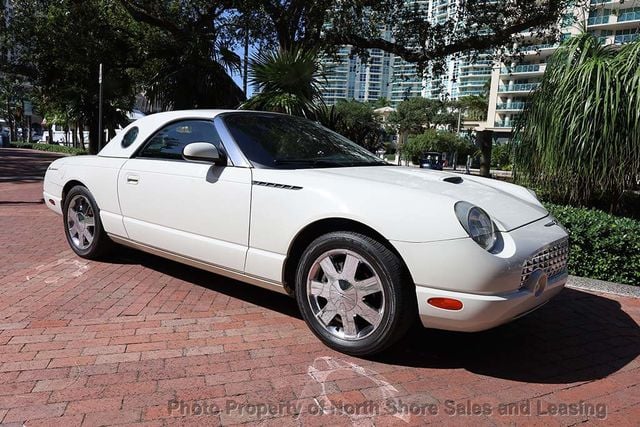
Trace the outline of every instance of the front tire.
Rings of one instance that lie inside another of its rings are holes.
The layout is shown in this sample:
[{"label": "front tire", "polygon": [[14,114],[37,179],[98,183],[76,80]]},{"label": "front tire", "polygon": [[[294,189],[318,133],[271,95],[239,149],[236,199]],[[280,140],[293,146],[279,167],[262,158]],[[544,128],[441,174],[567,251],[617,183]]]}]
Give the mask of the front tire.
[{"label": "front tire", "polygon": [[417,316],[417,306],[414,286],[402,262],[396,254],[383,244],[367,236],[353,232],[333,232],[315,239],[303,253],[296,272],[296,298],[303,317],[313,332],[328,346],[344,353],[361,356],[374,354],[382,351],[390,346],[405,334]]},{"label": "front tire", "polygon": [[97,204],[88,189],[82,186],[75,186],[68,193],[65,198],[63,206],[63,216],[65,231],[65,235],[70,246],[75,253],[82,258],[93,259],[97,259],[104,255],[112,246],[112,242],[108,237],[102,225]]}]

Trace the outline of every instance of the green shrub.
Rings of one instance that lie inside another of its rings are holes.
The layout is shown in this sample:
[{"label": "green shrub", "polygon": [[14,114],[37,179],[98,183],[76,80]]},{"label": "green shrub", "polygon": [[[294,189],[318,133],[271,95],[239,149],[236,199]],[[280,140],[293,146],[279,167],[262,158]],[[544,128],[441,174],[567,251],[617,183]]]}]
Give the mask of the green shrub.
[{"label": "green shrub", "polygon": [[85,150],[77,148],[68,147],[55,144],[26,143],[16,143],[14,142],[10,144],[10,148],[22,148],[50,152],[63,153],[73,155],[79,155],[88,154]]},{"label": "green shrub", "polygon": [[569,271],[573,275],[632,285],[640,286],[640,221],[628,218],[614,216],[601,211],[583,208],[578,208],[562,205],[546,204],[547,209],[566,227],[570,234],[570,248]]}]

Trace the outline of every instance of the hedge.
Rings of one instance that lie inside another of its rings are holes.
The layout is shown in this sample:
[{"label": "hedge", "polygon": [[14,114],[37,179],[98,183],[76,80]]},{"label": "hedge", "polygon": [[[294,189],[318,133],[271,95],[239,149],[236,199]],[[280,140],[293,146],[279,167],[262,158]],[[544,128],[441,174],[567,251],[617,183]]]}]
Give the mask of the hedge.
[{"label": "hedge", "polygon": [[613,282],[640,286],[640,221],[629,218],[614,216],[598,210],[572,207],[564,205],[544,204],[551,213],[562,224],[566,227],[570,234],[570,247],[569,270],[570,274]]},{"label": "hedge", "polygon": [[50,152],[63,153],[73,155],[79,155],[88,154],[85,150],[77,148],[68,147],[60,145],[54,144],[27,143],[17,143],[13,142],[10,144],[10,148],[22,148]]}]

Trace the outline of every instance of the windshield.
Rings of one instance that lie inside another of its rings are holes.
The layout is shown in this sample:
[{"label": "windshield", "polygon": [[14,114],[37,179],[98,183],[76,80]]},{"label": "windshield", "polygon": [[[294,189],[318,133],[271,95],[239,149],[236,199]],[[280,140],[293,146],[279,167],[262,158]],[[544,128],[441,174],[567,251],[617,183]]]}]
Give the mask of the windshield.
[{"label": "windshield", "polygon": [[231,134],[249,161],[256,167],[288,169],[301,168],[362,166],[379,166],[388,164],[365,149],[334,132],[306,119],[281,114],[259,113],[227,113],[222,117]]}]

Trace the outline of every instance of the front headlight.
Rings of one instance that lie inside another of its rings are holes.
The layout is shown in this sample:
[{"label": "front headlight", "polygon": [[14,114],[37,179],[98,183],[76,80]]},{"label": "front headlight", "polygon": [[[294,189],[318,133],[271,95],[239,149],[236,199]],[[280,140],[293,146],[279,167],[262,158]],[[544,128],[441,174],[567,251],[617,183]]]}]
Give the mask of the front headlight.
[{"label": "front headlight", "polygon": [[474,241],[483,248],[488,251],[492,249],[498,238],[494,223],[486,212],[480,208],[467,202],[461,201],[455,204],[455,212],[458,219],[463,227]]}]

